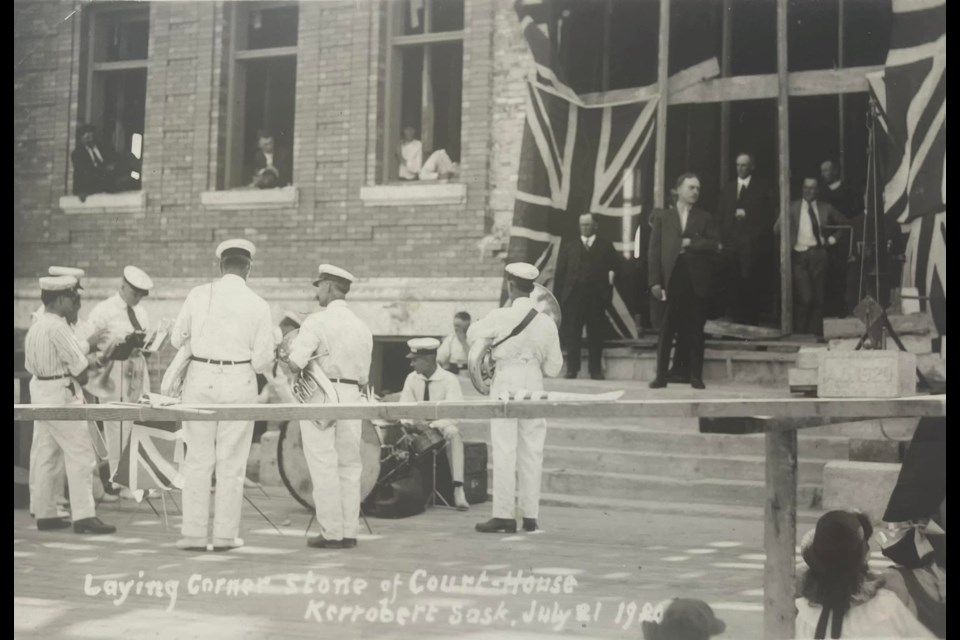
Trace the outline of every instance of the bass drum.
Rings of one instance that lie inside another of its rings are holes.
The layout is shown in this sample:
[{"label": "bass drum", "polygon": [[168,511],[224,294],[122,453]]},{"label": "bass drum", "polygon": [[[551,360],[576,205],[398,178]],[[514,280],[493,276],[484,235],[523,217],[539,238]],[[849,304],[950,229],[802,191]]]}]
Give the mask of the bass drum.
[{"label": "bass drum", "polygon": [[[277,455],[278,471],[284,486],[299,503],[310,510],[315,509],[312,493],[313,489],[311,477],[303,451],[299,421],[281,423]],[[381,442],[374,425],[368,421],[363,421],[361,433],[361,452],[362,472],[360,486],[362,502],[370,495],[380,474],[381,458]]]}]

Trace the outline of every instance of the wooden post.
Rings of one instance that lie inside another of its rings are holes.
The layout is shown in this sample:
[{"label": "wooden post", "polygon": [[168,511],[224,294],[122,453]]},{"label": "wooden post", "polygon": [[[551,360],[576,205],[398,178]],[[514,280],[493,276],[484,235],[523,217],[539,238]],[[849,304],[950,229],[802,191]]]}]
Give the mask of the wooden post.
[{"label": "wooden post", "polygon": [[797,431],[794,427],[781,429],[768,430],[765,436],[766,471],[764,517],[764,547],[766,558],[764,568],[764,638],[771,640],[785,640],[794,637],[795,616],[794,591],[796,570],[795,561],[797,505]]},{"label": "wooden post", "polygon": [[669,96],[669,78],[668,74],[669,48],[670,0],[659,0],[659,40],[658,63],[658,85],[660,94],[658,105],[656,137],[654,187],[654,206],[661,208],[666,207],[665,190],[665,167],[667,120]]},{"label": "wooden post", "polygon": [[[846,163],[845,158],[845,97],[843,93],[838,94],[838,136],[839,140],[837,161],[839,162],[840,179],[845,180]],[[844,0],[838,0],[838,10],[837,67],[843,69],[845,62],[844,48],[845,10],[845,5]]]},{"label": "wooden post", "polygon": [[788,14],[788,0],[777,0],[777,63],[778,85],[778,117],[780,216],[781,305],[781,330],[784,335],[790,335],[793,329],[792,324],[793,301],[792,294],[791,234],[789,213],[790,199],[789,105],[789,86],[787,52]]},{"label": "wooden post", "polygon": [[[731,105],[727,100],[720,104],[721,114],[720,151],[720,181],[723,186],[730,178],[730,167],[731,151],[730,147]],[[732,22],[733,0],[723,0],[722,10],[721,77],[730,77],[732,70]]]}]

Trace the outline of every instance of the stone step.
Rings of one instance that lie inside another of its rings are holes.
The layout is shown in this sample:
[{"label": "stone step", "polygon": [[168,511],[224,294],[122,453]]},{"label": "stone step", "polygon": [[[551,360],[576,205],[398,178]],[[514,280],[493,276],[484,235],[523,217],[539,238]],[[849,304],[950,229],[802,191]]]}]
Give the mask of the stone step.
[{"label": "stone step", "polygon": [[[617,451],[643,451],[653,454],[673,453],[710,456],[765,456],[764,438],[762,434],[741,435],[709,434],[681,431],[668,431],[600,426],[564,427],[551,422],[547,432],[547,446],[587,447]],[[846,459],[848,455],[848,438],[835,436],[814,436],[801,433],[797,438],[800,458],[814,460]],[[461,424],[461,432],[465,440],[471,440],[489,442],[489,428],[482,423]]]},{"label": "stone step", "polygon": [[[795,365],[797,356],[795,352],[783,352],[722,349],[706,349],[704,356],[703,378],[707,385],[720,383],[725,384],[748,384],[766,387],[786,387],[788,383],[788,369]],[[655,377],[656,367],[656,357],[654,351],[639,351],[624,349],[609,349],[604,351],[604,372],[607,380],[629,380],[650,381]]]},{"label": "stone step", "polygon": [[[709,479],[705,480],[666,478],[661,476],[593,471],[589,472],[544,468],[542,486],[543,492],[577,496],[589,496],[675,502],[691,502],[721,504],[740,506],[763,506],[767,490],[763,481]],[[798,487],[798,508],[808,509],[819,508],[822,500],[822,487],[801,483]]]},{"label": "stone step", "polygon": [[[588,472],[599,470],[607,472],[652,475],[678,479],[701,480],[709,479],[763,481],[765,477],[765,462],[762,456],[737,456],[719,457],[684,454],[667,454],[642,451],[615,451],[593,448],[557,446],[547,446],[545,450],[544,465],[551,468]],[[822,473],[826,460],[798,460],[799,483],[815,485],[822,484]]]}]

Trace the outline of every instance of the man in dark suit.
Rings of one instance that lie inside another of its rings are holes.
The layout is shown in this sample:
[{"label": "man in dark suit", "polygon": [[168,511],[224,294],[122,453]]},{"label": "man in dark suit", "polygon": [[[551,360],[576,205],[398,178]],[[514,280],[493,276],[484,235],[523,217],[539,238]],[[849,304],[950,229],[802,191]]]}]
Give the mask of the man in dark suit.
[{"label": "man in dark suit", "polygon": [[851,243],[851,234],[854,243],[862,239],[865,207],[863,190],[852,189],[841,177],[838,163],[829,158],[820,164],[821,183],[818,196],[839,212],[847,221],[843,223],[851,228],[837,230],[837,245],[828,249],[828,262],[827,287],[825,295],[825,309],[828,316],[844,317],[850,313],[859,301],[858,296],[860,267],[859,260],[852,249],[855,245]]},{"label": "man in dark suit", "polygon": [[253,185],[259,188],[271,188],[288,186],[292,181],[292,155],[288,149],[276,147],[274,135],[270,131],[261,129],[258,133],[258,148],[254,156],[253,171]]},{"label": "man in dark suit", "polygon": [[[792,267],[794,298],[794,333],[823,336],[823,308],[828,260],[826,248],[837,244],[836,236],[828,233],[824,228],[842,224],[843,218],[830,204],[817,198],[818,190],[818,178],[810,177],[803,180],[802,199],[791,203],[789,211],[792,254]],[[774,228],[775,233],[780,234],[781,222],[778,218]]]},{"label": "man in dark suit", "polygon": [[716,259],[721,247],[711,214],[693,207],[700,197],[700,180],[694,173],[685,173],[677,179],[677,205],[655,216],[648,257],[648,282],[652,296],[666,302],[657,349],[657,373],[649,388],[661,388],[666,386],[670,351],[675,335],[687,354],[686,360],[692,388],[705,389],[702,378],[706,305],[713,286],[712,276],[716,268]]},{"label": "man in dark suit", "polygon": [[561,306],[563,330],[567,353],[567,378],[576,378],[579,373],[581,356],[581,340],[583,329],[586,324],[589,340],[589,371],[592,379],[603,379],[602,363],[603,334],[605,327],[605,311],[611,304],[613,289],[613,278],[620,268],[620,260],[611,242],[596,236],[597,225],[592,215],[588,213],[579,217],[580,236],[574,239],[564,239],[558,256],[554,284],[554,293]]},{"label": "man in dark suit", "polygon": [[719,199],[719,222],[722,227],[722,239],[730,250],[727,281],[729,306],[734,321],[755,326],[759,322],[760,302],[759,293],[762,289],[763,267],[762,263],[764,248],[772,243],[769,230],[774,218],[774,208],[769,189],[754,176],[754,160],[750,154],[742,153],[736,157],[737,179],[724,186]]},{"label": "man in dark suit", "polygon": [[71,161],[74,169],[73,180],[73,192],[83,202],[88,195],[99,193],[115,193],[121,191],[137,189],[137,181],[130,176],[129,166],[119,160],[115,151],[107,145],[99,145],[96,140],[96,131],[94,125],[84,124],[78,127],[76,148],[71,152]]}]

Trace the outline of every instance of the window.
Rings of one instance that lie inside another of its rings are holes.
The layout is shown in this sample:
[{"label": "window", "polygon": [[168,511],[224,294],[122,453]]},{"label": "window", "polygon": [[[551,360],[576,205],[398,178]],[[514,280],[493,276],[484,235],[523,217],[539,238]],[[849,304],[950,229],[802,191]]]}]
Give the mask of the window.
[{"label": "window", "polygon": [[282,2],[264,3],[235,3],[231,6],[232,14],[230,44],[229,93],[225,171],[226,188],[234,188],[255,185],[261,188],[281,187],[292,184],[298,27],[298,9],[295,4]]},{"label": "window", "polygon": [[[454,176],[458,170],[452,163],[460,162],[464,7],[464,0],[401,0],[388,4],[387,89],[383,163],[384,171],[383,182],[395,182],[401,178],[401,144],[404,129],[413,128],[413,137],[420,142],[420,165],[411,159],[406,165],[405,179],[416,179],[417,172],[422,168],[421,180]],[[442,150],[447,154],[444,158],[438,153]],[[431,163],[431,154],[438,152]]]},{"label": "window", "polygon": [[98,6],[85,16],[85,80],[81,102],[83,113],[81,120],[95,127],[96,143],[101,152],[115,157],[118,172],[108,189],[101,184],[102,190],[135,190],[140,188],[140,179],[145,112],[148,55],[149,5],[129,3],[118,3],[111,6]]}]

